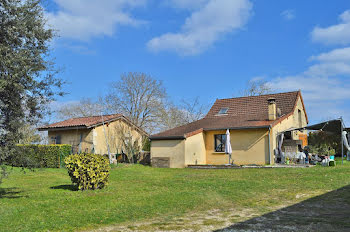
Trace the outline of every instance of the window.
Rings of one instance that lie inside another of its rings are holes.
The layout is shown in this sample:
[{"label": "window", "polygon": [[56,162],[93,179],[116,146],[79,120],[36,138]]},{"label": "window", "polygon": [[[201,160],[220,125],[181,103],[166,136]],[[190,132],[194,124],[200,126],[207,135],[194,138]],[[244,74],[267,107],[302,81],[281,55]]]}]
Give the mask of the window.
[{"label": "window", "polygon": [[61,144],[61,135],[57,135],[56,138],[56,144]]},{"label": "window", "polygon": [[227,113],[229,108],[221,108],[219,112],[218,113],[219,115],[226,114]]},{"label": "window", "polygon": [[215,152],[225,152],[226,135],[227,134],[217,134],[219,135],[214,135],[215,145]]},{"label": "window", "polygon": [[298,110],[298,121],[299,127],[302,127],[302,117],[301,110]]}]

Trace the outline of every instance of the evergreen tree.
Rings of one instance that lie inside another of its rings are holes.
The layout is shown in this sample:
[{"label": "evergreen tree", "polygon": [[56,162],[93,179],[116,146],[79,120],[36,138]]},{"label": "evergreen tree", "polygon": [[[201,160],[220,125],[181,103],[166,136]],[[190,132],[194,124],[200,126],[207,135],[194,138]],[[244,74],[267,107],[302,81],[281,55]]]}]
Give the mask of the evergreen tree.
[{"label": "evergreen tree", "polygon": [[14,152],[15,144],[22,139],[22,135],[20,128],[26,123],[32,123],[41,118],[45,112],[45,105],[52,100],[57,94],[61,94],[62,81],[56,77],[57,70],[55,70],[54,64],[49,57],[49,43],[54,36],[54,31],[47,26],[43,8],[40,4],[40,0],[0,0],[0,166],[2,165],[7,156]]}]

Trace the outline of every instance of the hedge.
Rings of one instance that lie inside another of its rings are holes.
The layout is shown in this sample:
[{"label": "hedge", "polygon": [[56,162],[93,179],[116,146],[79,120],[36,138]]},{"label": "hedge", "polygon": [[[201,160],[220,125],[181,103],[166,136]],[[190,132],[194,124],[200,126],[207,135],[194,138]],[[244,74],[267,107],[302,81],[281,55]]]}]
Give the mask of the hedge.
[{"label": "hedge", "polygon": [[89,190],[100,189],[108,185],[109,174],[111,169],[108,158],[101,155],[93,154],[75,154],[69,156],[65,158],[66,167],[68,171],[68,173],[71,178],[72,183],[76,185],[79,190]]},{"label": "hedge", "polygon": [[7,164],[12,166],[23,167],[48,168],[59,168],[64,166],[64,158],[71,154],[72,146],[70,145],[61,144],[59,145],[17,145],[16,150],[7,160]]}]

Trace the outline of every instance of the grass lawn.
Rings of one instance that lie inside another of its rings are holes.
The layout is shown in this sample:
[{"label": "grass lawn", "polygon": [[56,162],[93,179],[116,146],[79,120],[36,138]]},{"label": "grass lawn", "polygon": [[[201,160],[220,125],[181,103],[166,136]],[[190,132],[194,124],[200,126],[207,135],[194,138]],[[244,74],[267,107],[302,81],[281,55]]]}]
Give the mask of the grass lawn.
[{"label": "grass lawn", "polygon": [[[253,210],[256,217],[275,210],[280,207],[296,204],[306,199],[326,195],[325,193],[342,188],[347,190],[334,195],[350,206],[350,197],[348,185],[350,184],[350,163],[333,167],[324,167],[302,168],[207,170],[181,169],[161,169],[136,165],[113,168],[110,178],[110,185],[105,189],[101,190],[80,192],[73,189],[66,169],[41,169],[24,173],[19,169],[9,169],[9,177],[1,184],[0,193],[0,231],[48,231],[63,230],[67,231],[96,229],[101,227],[127,225],[130,230],[136,222],[150,221],[162,219],[162,223],[152,223],[145,227],[151,231],[155,228],[166,229],[166,223],[180,217],[188,218],[191,223],[191,215],[209,212],[211,210],[218,210],[224,216],[230,210],[241,212],[247,209]],[[202,225],[219,223],[218,228],[222,228],[217,219],[206,219]],[[340,227],[350,227],[349,222],[339,217]],[[249,218],[240,218],[238,214],[236,221],[233,217],[232,222],[241,222]]]}]

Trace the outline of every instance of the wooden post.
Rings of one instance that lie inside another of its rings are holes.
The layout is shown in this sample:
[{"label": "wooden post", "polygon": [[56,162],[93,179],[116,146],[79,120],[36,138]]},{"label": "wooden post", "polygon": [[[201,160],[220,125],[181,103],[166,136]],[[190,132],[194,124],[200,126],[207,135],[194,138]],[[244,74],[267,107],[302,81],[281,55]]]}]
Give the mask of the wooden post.
[{"label": "wooden post", "polygon": [[344,145],[343,130],[343,121],[341,116],[340,120],[341,124],[341,145],[342,159],[342,163],[343,165],[344,151]]}]

